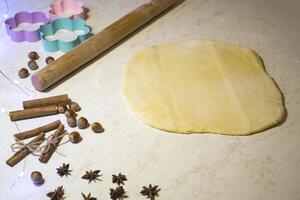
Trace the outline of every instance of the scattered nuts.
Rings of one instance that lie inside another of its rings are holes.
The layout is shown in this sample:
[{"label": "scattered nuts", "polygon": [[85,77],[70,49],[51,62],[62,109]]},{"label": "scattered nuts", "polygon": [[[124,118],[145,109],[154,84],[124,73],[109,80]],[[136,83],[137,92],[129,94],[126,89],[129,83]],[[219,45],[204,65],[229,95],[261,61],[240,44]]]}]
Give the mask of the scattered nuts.
[{"label": "scattered nuts", "polygon": [[39,56],[37,52],[33,51],[29,53],[28,56],[30,59],[31,60],[38,60],[39,58]]},{"label": "scattered nuts", "polygon": [[55,60],[52,56],[48,56],[45,60],[46,64],[50,64],[51,63]]},{"label": "scattered nuts", "polygon": [[67,122],[70,127],[76,127],[76,118],[72,116],[67,118]]},{"label": "scattered nuts", "polygon": [[78,103],[74,102],[71,102],[69,106],[70,108],[76,112],[80,111],[81,109],[81,108]]},{"label": "scattered nuts", "polygon": [[73,133],[72,131],[69,135],[69,139],[72,143],[76,143],[80,142],[82,138],[81,137],[79,133],[80,132],[75,131]]},{"label": "scattered nuts", "polygon": [[67,109],[67,106],[64,104],[59,104],[57,107],[58,112],[61,113],[65,113]]},{"label": "scattered nuts", "polygon": [[92,125],[92,128],[93,132],[98,133],[104,132],[104,129],[100,123],[96,122],[95,121]]},{"label": "scattered nuts", "polygon": [[28,66],[31,70],[35,70],[38,69],[38,64],[35,62],[37,61],[31,60],[28,62]]},{"label": "scattered nuts", "polygon": [[27,69],[25,68],[21,68],[18,73],[18,76],[23,79],[29,76],[29,73]]},{"label": "scattered nuts", "polygon": [[82,129],[87,128],[88,124],[88,122],[86,118],[82,117],[80,117],[77,121],[77,125],[79,129]]},{"label": "scattered nuts", "polygon": [[65,112],[65,115],[67,118],[75,116],[75,112],[71,109],[67,109]]},{"label": "scattered nuts", "polygon": [[31,179],[35,185],[41,185],[45,182],[44,181],[42,174],[38,171],[33,171],[31,174]]}]

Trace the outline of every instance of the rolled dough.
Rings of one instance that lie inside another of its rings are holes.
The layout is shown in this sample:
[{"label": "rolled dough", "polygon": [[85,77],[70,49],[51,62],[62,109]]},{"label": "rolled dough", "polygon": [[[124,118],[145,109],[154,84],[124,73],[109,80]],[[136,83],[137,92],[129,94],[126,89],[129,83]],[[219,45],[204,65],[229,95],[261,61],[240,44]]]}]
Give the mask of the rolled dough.
[{"label": "rolled dough", "polygon": [[251,50],[242,46],[205,40],[157,45],[147,48],[137,53],[129,62],[126,68],[123,90],[123,95],[134,112],[152,127],[176,133],[203,133],[207,132],[230,135],[247,135],[259,132],[274,126],[282,120],[285,115],[285,111],[282,94],[264,68],[263,62],[257,54]]}]

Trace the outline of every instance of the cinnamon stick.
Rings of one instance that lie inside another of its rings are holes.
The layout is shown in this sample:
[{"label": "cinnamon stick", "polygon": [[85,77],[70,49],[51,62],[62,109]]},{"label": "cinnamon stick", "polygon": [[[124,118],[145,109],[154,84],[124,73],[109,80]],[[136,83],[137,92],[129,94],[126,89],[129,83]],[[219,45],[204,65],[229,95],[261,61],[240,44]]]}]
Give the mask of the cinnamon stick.
[{"label": "cinnamon stick", "polygon": [[47,163],[51,157],[52,155],[55,151],[61,141],[63,137],[62,135],[63,135],[65,131],[64,129],[64,125],[62,124],[61,123],[58,129],[57,129],[53,135],[52,139],[50,139],[54,141],[48,141],[48,142],[45,147],[46,151],[40,155],[40,159],[39,157],[40,162],[45,163]]},{"label": "cinnamon stick", "polygon": [[65,95],[61,95],[49,97],[44,98],[36,99],[25,101],[23,103],[23,108],[25,109],[41,107],[46,106],[54,105],[65,104],[67,105],[70,101],[70,100],[67,94],[63,94]]},{"label": "cinnamon stick", "polygon": [[27,146],[31,146],[31,148],[36,149],[39,145],[43,143],[45,139],[45,133],[40,133],[39,135],[35,137],[32,141],[27,144],[28,145],[23,147],[18,151],[10,158],[6,161],[7,165],[11,166],[12,167],[14,166],[28,155],[32,152],[31,151]]},{"label": "cinnamon stick", "polygon": [[24,119],[37,117],[58,114],[58,113],[57,109],[55,105],[51,105],[53,106],[47,106],[35,108],[32,108],[23,110],[13,111],[9,113],[9,114],[11,121],[15,121]]},{"label": "cinnamon stick", "polygon": [[53,122],[37,128],[23,132],[14,135],[14,136],[16,140],[22,140],[30,138],[36,136],[40,133],[42,132],[46,133],[50,131],[58,128],[61,123],[61,121],[59,120]]}]

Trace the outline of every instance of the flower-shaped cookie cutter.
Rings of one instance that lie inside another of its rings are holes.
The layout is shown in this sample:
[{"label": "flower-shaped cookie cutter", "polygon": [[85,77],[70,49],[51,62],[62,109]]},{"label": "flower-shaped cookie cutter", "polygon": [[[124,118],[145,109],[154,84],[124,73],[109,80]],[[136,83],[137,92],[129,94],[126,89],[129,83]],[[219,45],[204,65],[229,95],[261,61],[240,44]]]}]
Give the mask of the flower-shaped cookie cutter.
[{"label": "flower-shaped cookie cutter", "polygon": [[50,21],[49,20],[45,15],[43,12],[31,12],[33,13],[25,12],[20,12],[16,14],[15,15],[15,16],[6,20],[5,21],[6,31],[7,33],[10,37],[12,41],[17,42],[24,42],[22,41],[34,42],[40,40],[40,34],[38,29],[34,30],[15,30],[20,24],[25,23],[33,24],[38,23],[46,24]]},{"label": "flower-shaped cookie cutter", "polygon": [[73,0],[60,0],[50,5],[51,9],[49,12],[50,17],[50,21],[53,21],[59,18],[69,18],[73,19],[80,18],[84,19],[85,17],[85,10],[81,1]]},{"label": "flower-shaped cookie cutter", "polygon": [[[91,29],[88,27],[83,19],[78,19],[60,18],[46,25],[42,25],[40,28],[40,31],[43,45],[45,50],[49,52],[53,52],[58,51],[66,52],[70,50],[79,44],[85,41],[91,34]],[[64,30],[72,32],[75,31],[79,31],[82,33],[77,35],[75,39],[70,41],[64,41],[60,39],[49,40],[49,37],[51,37],[55,35],[59,30]]]}]

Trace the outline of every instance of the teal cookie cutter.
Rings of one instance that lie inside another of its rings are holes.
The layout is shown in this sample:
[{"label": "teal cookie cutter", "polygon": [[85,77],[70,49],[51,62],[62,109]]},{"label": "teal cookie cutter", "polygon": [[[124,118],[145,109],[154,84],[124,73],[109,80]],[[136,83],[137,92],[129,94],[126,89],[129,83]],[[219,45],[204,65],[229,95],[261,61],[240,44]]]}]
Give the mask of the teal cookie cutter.
[{"label": "teal cookie cutter", "polygon": [[[88,27],[83,19],[77,19],[61,18],[59,19],[53,21],[53,22],[46,25],[41,25],[40,30],[41,38],[44,49],[49,52],[54,52],[58,51],[67,52],[69,51],[76,46],[80,44],[90,37],[91,35],[91,29]],[[69,41],[65,41],[60,39],[50,40],[48,38],[55,35],[59,30],[65,30],[71,32],[76,31],[80,31],[81,33],[76,38],[76,39]]]}]

